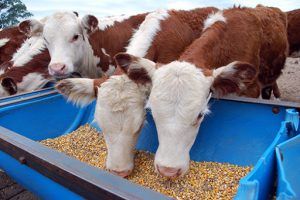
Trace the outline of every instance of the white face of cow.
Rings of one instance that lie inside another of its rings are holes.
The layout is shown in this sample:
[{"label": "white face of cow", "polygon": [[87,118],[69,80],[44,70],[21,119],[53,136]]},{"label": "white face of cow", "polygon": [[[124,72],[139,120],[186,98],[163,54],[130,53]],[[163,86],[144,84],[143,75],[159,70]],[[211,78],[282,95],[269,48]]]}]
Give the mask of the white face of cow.
[{"label": "white face of cow", "polygon": [[211,76],[207,77],[198,69],[192,64],[185,62],[179,62],[175,61],[158,69],[155,73],[153,80],[153,86],[149,100],[156,125],[158,133],[159,143],[155,158],[155,167],[158,172],[167,177],[175,177],[185,173],[188,169],[189,165],[189,152],[195,140],[201,121],[202,123],[203,118],[208,112],[208,100],[210,96],[210,89],[213,82],[213,77]]},{"label": "white face of cow", "polygon": [[[145,118],[145,104],[151,84],[137,84],[128,78],[128,74],[133,75],[134,72],[136,77],[142,77],[141,71],[131,71],[135,64],[127,65],[134,57],[122,56],[125,54],[118,54],[116,57],[116,63],[123,69],[125,74],[111,77],[105,82],[101,86],[98,90],[97,104],[95,114],[95,118],[102,129],[108,150],[108,153],[106,163],[106,167],[112,172],[117,175],[124,177],[130,174],[134,166],[134,149]],[[141,62],[145,61],[144,65],[154,64],[150,61],[141,59]],[[148,76],[143,79],[151,80]]]},{"label": "white face of cow", "polygon": [[49,74],[59,77],[64,77],[68,76],[73,72],[78,70],[81,66],[86,55],[87,48],[90,48],[88,40],[88,35],[97,29],[98,25],[98,21],[96,17],[89,15],[86,16],[82,19],[78,18],[76,14],[72,12],[58,12],[46,18],[42,23],[35,20],[29,20],[22,22],[24,26],[27,25],[29,32],[33,30],[33,27],[41,27],[36,30],[43,32],[41,33],[45,41],[51,57],[51,60],[49,64]]},{"label": "white face of cow", "polygon": [[[155,167],[157,171],[164,176],[169,177],[176,177],[185,174],[189,167],[189,162],[190,158],[189,153],[197,135],[199,127],[204,117],[208,112],[208,102],[210,95],[210,89],[218,94],[223,95],[230,93],[238,92],[243,89],[248,83],[253,82],[257,75],[256,68],[247,63],[238,62],[234,62],[226,66],[217,69],[213,71],[209,70],[205,73],[194,65],[190,63],[175,61],[157,69],[152,76],[152,88],[149,99],[150,104],[158,133],[159,145],[155,157]],[[139,68],[149,68],[149,66],[145,67],[143,63],[139,62]],[[156,67],[154,63],[151,67],[155,70]]]}]

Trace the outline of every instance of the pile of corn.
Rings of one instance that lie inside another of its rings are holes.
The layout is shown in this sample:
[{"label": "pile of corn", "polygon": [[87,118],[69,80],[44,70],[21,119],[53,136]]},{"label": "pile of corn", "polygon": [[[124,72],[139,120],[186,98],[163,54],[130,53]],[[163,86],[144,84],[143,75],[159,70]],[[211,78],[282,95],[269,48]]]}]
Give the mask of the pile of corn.
[{"label": "pile of corn", "polygon": [[[169,196],[178,199],[232,199],[237,191],[239,180],[247,174],[251,169],[251,167],[242,167],[229,164],[209,162],[191,162],[189,172],[184,177],[177,179],[166,179],[155,173],[153,163],[154,155],[147,152],[137,151],[135,161],[135,168],[132,174],[127,179],[133,182],[152,189]],[[54,139],[48,139],[40,142],[49,147],[65,153],[91,165],[105,170],[106,146],[103,137],[94,129],[87,125],[86,125],[71,133]]]}]

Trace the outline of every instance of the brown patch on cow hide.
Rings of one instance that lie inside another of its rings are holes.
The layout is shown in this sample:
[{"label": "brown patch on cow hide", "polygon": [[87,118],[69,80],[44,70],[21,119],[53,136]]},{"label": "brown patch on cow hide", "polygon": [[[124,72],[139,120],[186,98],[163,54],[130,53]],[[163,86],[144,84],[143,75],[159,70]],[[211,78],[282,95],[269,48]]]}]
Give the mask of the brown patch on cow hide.
[{"label": "brown patch on cow hide", "polygon": [[187,11],[181,10],[169,10],[169,17],[164,20],[160,21],[160,30],[153,39],[152,43],[144,57],[151,60],[155,62],[159,62],[165,64],[169,63],[179,58],[179,57],[186,48],[188,46],[197,38],[201,35],[203,27],[204,22],[208,15],[212,12],[218,9],[211,7],[206,8],[199,8]]},{"label": "brown patch on cow hide", "polygon": [[21,33],[18,28],[19,27],[9,27],[11,28],[7,28],[0,31],[0,39],[7,38],[9,39],[8,43],[4,46],[0,48],[0,64],[6,61],[8,61],[12,59],[12,56],[25,40],[27,38],[25,34]]},{"label": "brown patch on cow hide", "polygon": [[[222,15],[226,18],[226,23],[222,22],[216,22],[203,32],[201,36],[192,43],[179,58],[180,61],[186,61],[192,63],[198,67],[204,69],[214,69],[228,64],[234,61],[244,61],[251,64],[259,69],[259,84],[270,84],[274,83],[280,74],[286,57],[287,49],[286,23],[285,14],[278,9],[265,7],[258,7],[254,9],[248,8],[235,8],[224,10]],[[241,92],[238,84],[227,79],[220,79],[215,81],[215,86],[220,86],[224,85],[220,92],[225,94],[233,91],[237,91],[241,94],[248,96],[253,96],[254,91],[258,90],[256,85],[252,90],[250,87],[247,93],[247,86]],[[250,75],[245,73],[244,76]]]}]

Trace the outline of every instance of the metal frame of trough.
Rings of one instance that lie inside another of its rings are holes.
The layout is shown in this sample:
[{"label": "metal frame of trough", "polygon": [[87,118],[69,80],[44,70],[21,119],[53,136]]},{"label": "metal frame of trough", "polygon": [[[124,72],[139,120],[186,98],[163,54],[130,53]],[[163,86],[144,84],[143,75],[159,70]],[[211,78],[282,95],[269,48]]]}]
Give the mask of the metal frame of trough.
[{"label": "metal frame of trough", "polygon": [[104,171],[88,165],[42,145],[34,141],[27,138],[2,127],[0,127],[0,150],[8,154],[13,157],[21,163],[35,170],[58,183],[68,188],[72,191],[88,199],[128,199],[132,200],[137,199],[169,199],[169,198],[161,194],[133,183]]},{"label": "metal frame of trough", "polygon": [[[101,198],[110,199],[169,199],[166,196],[135,184],[104,171],[88,165],[44,146],[34,141],[27,138],[2,127],[0,127],[0,150],[8,154],[18,160],[22,164],[26,165],[80,195],[88,199],[99,199]],[[222,99],[226,100],[274,105],[274,108],[282,106],[300,109],[300,103],[275,101],[237,97],[227,97]],[[0,107],[5,106],[32,99],[40,98],[58,93],[54,90],[49,91],[46,91],[21,98],[14,99],[10,101],[0,103]]]}]

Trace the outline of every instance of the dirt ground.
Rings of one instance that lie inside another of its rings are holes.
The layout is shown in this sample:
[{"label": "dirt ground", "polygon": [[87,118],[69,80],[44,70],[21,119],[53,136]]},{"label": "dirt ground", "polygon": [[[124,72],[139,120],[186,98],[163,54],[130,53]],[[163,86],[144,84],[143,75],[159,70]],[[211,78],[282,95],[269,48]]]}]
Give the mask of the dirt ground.
[{"label": "dirt ground", "polygon": [[300,102],[300,58],[288,58],[286,62],[285,69],[284,67],[283,73],[278,80],[278,84],[280,89],[281,94],[281,98],[279,98],[283,101],[287,101]]}]

